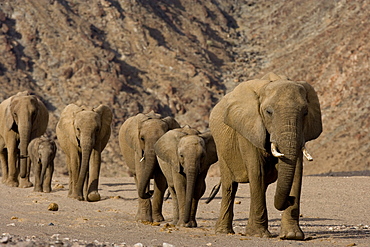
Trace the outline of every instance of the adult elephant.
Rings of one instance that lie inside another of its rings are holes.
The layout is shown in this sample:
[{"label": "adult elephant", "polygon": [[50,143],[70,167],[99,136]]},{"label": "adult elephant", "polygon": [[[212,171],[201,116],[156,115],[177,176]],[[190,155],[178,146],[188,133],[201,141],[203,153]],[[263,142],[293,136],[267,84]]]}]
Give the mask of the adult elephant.
[{"label": "adult elephant", "polygon": [[205,179],[210,166],[217,161],[216,147],[212,136],[210,132],[201,133],[195,129],[186,126],[182,128],[171,130],[164,134],[155,144],[155,149],[160,167],[166,178],[172,198],[173,204],[173,220],[172,224],[187,227],[197,227],[196,214],[199,200],[204,194],[206,187]]},{"label": "adult elephant", "polygon": [[[168,131],[172,129],[180,127],[177,121],[171,117],[163,117],[159,114],[152,112],[145,114],[140,113],[135,116],[128,118],[121,127],[119,133],[119,142],[121,151],[126,164],[134,177],[139,198],[139,205],[136,220],[146,222],[159,222],[164,220],[162,213],[163,198],[167,185],[166,180],[159,166],[154,149],[154,145],[160,137]],[[154,180],[154,192],[149,190],[149,182],[152,177]],[[153,206],[150,199],[153,194]]]},{"label": "adult elephant", "polygon": [[268,184],[277,181],[274,205],[279,210],[284,210],[282,216],[280,238],[297,240],[304,239],[304,235],[299,225],[300,196],[302,179],[302,170],[303,152],[307,158],[311,159],[305,148],[305,143],[318,137],[322,131],[321,113],[318,97],[312,86],[305,82],[296,82],[270,72],[259,80],[246,81],[237,86],[233,91],[224,96],[211,112],[210,119],[210,128],[216,143],[221,174],[222,192],[222,199],[219,219],[216,224],[216,233],[232,233],[233,204],[238,183],[249,182],[251,195],[250,214],[246,231],[246,235],[270,237],[265,194]]},{"label": "adult elephant", "polygon": [[69,191],[68,196],[79,200],[96,201],[100,201],[100,195],[98,192],[99,177],[101,162],[101,153],[104,149],[110,137],[111,132],[112,112],[108,106],[104,105],[100,105],[96,108],[90,109],[78,106],[74,104],[70,104],[62,111],[60,119],[56,127],[56,134],[61,148],[66,155],[66,160],[69,173]]},{"label": "adult elephant", "polygon": [[[31,140],[45,133],[48,123],[49,117],[47,108],[45,106],[37,96],[33,95],[26,91],[20,92],[3,101],[0,105],[0,159],[2,167],[2,182],[9,186],[15,187],[19,186],[24,188],[33,186],[29,179],[30,169],[30,161],[28,155],[27,147]],[[17,163],[20,163],[20,169],[17,169]],[[19,175],[20,180],[17,179]]]}]

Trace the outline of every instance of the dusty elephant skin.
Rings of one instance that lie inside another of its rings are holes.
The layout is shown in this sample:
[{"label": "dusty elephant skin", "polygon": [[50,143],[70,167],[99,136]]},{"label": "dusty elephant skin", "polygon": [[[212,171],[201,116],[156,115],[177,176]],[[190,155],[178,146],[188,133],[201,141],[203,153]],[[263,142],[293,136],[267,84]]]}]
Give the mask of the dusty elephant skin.
[{"label": "dusty elephant skin", "polygon": [[[45,106],[35,95],[31,95],[26,91],[17,94],[3,101],[0,105],[0,157],[2,168],[2,182],[9,186],[16,187],[18,186],[24,188],[33,186],[29,179],[30,171],[30,162],[28,155],[27,147],[31,140],[45,133],[48,123],[49,114]],[[16,165],[19,162],[21,168],[17,169]],[[20,179],[18,182],[18,175]],[[20,155],[18,156],[18,150]]]},{"label": "dusty elephant skin", "polygon": [[155,149],[160,167],[166,178],[172,198],[173,208],[173,219],[172,224],[181,226],[192,227],[197,227],[196,217],[196,213],[198,206],[199,199],[203,196],[206,188],[205,179],[210,165],[217,161],[216,147],[212,136],[210,132],[201,133],[196,130],[186,126],[184,128],[171,130],[162,136],[155,144]]},{"label": "dusty elephant skin", "polygon": [[35,178],[34,185],[34,191],[37,192],[47,192],[47,193],[51,192],[51,183],[54,170],[54,160],[56,153],[57,148],[55,142],[46,136],[44,134],[43,136],[33,139],[28,146],[28,151]]},{"label": "dusty elephant skin", "polygon": [[251,195],[250,212],[246,234],[252,236],[271,237],[268,227],[268,222],[265,193],[268,185],[277,180],[274,205],[279,210],[283,210],[280,237],[284,239],[304,240],[304,234],[299,225],[300,203],[302,176],[302,165],[303,153],[310,158],[305,149],[305,143],[318,137],[322,131],[321,115],[319,102],[316,92],[308,83],[291,81],[284,77],[269,73],[261,79],[249,81],[242,83],[220,101],[213,109],[210,116],[210,128],[216,143],[221,174],[222,192],[222,200],[219,219],[216,224],[216,233],[232,233],[233,206],[238,183],[249,182]]},{"label": "dusty elephant skin", "polygon": [[99,177],[101,161],[101,153],[104,149],[110,137],[111,132],[112,112],[108,106],[104,105],[100,105],[92,110],[72,104],[69,104],[63,111],[56,128],[57,137],[62,150],[66,155],[66,159],[69,175],[69,191],[68,196],[79,200],[96,201],[100,201],[100,195],[98,192]]},{"label": "dusty elephant skin", "polygon": [[[146,114],[141,113],[127,119],[120,128],[119,135],[119,144],[124,160],[130,171],[134,176],[139,198],[139,205],[136,220],[146,222],[159,222],[164,220],[162,213],[162,209],[164,193],[167,188],[167,182],[159,166],[154,150],[154,145],[160,137],[170,130],[176,128],[180,127],[176,120],[171,117],[164,117],[153,112]],[[149,190],[149,182],[152,177],[154,180],[154,192]],[[150,199],[153,194],[153,201]]]}]

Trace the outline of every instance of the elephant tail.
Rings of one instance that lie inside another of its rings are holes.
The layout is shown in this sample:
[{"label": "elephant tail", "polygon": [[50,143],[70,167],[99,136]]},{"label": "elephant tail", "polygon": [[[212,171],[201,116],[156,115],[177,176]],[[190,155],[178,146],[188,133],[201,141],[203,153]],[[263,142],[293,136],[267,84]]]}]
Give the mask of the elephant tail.
[{"label": "elephant tail", "polygon": [[214,186],[208,198],[205,203],[207,204],[212,201],[217,194],[220,189],[221,185],[221,182],[220,182]]}]

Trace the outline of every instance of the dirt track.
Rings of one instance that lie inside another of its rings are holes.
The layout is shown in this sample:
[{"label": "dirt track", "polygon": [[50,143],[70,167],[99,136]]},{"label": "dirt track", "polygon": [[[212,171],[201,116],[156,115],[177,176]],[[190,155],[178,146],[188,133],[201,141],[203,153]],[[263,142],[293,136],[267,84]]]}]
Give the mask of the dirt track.
[{"label": "dirt track", "polygon": [[[53,186],[59,184],[64,186],[49,194],[33,192],[33,188],[26,189],[12,188],[0,184],[0,234],[3,233],[2,243],[37,246],[49,244],[63,246],[74,246],[92,243],[98,246],[115,244],[121,246],[131,246],[140,243],[144,246],[169,246],[310,246],[370,246],[370,199],[368,192],[370,185],[370,177],[363,176],[343,177],[320,177],[306,176],[303,183],[301,210],[301,226],[306,235],[306,241],[283,241],[277,238],[280,225],[280,212],[273,208],[273,197],[275,185],[270,186],[268,190],[269,229],[275,237],[271,239],[253,238],[241,235],[244,231],[247,220],[249,208],[249,191],[248,184],[240,184],[236,199],[241,204],[235,204],[234,229],[237,234],[233,235],[214,235],[214,227],[218,214],[221,197],[221,193],[209,204],[205,204],[204,197],[199,205],[198,216],[198,228],[181,228],[165,227],[172,217],[172,209],[171,200],[164,202],[164,215],[167,221],[158,226],[146,225],[134,221],[137,205],[135,187],[133,178],[102,178],[100,182],[100,190],[103,200],[95,203],[81,202],[67,198],[67,177],[54,178]],[[206,196],[214,184],[218,182],[219,178],[208,178]],[[51,202],[59,204],[59,210],[54,212],[47,209]]]}]

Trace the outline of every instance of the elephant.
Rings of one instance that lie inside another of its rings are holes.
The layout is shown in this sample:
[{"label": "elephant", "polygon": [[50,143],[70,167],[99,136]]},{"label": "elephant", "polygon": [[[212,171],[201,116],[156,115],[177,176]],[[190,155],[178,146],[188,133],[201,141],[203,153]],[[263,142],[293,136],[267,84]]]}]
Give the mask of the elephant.
[{"label": "elephant", "polygon": [[101,198],[98,189],[101,160],[101,153],[106,146],[111,134],[111,126],[113,115],[111,109],[107,106],[102,104],[95,108],[90,109],[85,106],[78,106],[74,104],[68,104],[62,112],[56,127],[57,138],[61,148],[66,155],[66,159],[69,175],[69,191],[68,196],[81,201],[86,200],[90,202],[99,201]]},{"label": "elephant", "polygon": [[[164,117],[152,111],[146,114],[140,113],[127,119],[120,128],[119,133],[119,145],[125,162],[135,180],[139,199],[139,205],[135,220],[143,222],[160,222],[164,220],[162,213],[163,198],[167,187],[167,182],[159,166],[154,149],[154,145],[158,139],[168,131],[175,128],[181,127],[174,118],[169,116]],[[150,179],[154,179],[154,191],[149,189]],[[151,200],[152,194],[154,199]]]},{"label": "elephant", "polygon": [[36,96],[30,94],[27,90],[16,94],[4,100],[0,105],[0,159],[2,167],[2,182],[7,185],[13,187],[20,187],[25,188],[34,186],[29,180],[30,170],[30,161],[28,155],[27,147],[31,140],[45,133],[49,119],[49,114],[47,109],[43,102]]},{"label": "elephant", "polygon": [[173,220],[172,224],[187,227],[197,227],[196,214],[199,200],[204,194],[206,187],[205,179],[209,168],[213,163],[217,162],[217,156],[215,143],[210,132],[201,133],[195,129],[186,126],[179,129],[170,130],[159,139],[154,146],[154,149],[158,159],[159,165],[167,181],[169,190],[171,194],[173,203]]},{"label": "elephant", "polygon": [[35,178],[34,187],[34,192],[44,192],[48,193],[51,192],[51,183],[54,170],[54,160],[56,153],[57,148],[55,142],[51,139],[46,136],[47,135],[42,135],[42,136],[34,139],[29,143],[28,148],[28,152],[33,169]]},{"label": "elephant", "polygon": [[299,226],[300,202],[303,167],[303,156],[310,160],[312,159],[305,147],[305,143],[318,137],[322,131],[322,125],[320,105],[317,94],[312,86],[305,82],[290,80],[286,77],[271,72],[259,79],[242,82],[220,100],[211,111],[209,121],[210,129],[216,144],[221,175],[222,195],[220,214],[215,227],[216,233],[234,233],[232,228],[233,212],[233,204],[238,183],[249,183],[251,197],[250,210],[246,232],[248,236],[271,237],[268,227],[268,218],[266,206],[266,190],[269,184],[277,181],[274,203],[276,210],[283,211],[279,238],[284,239],[300,240],[304,239],[304,234]]}]

